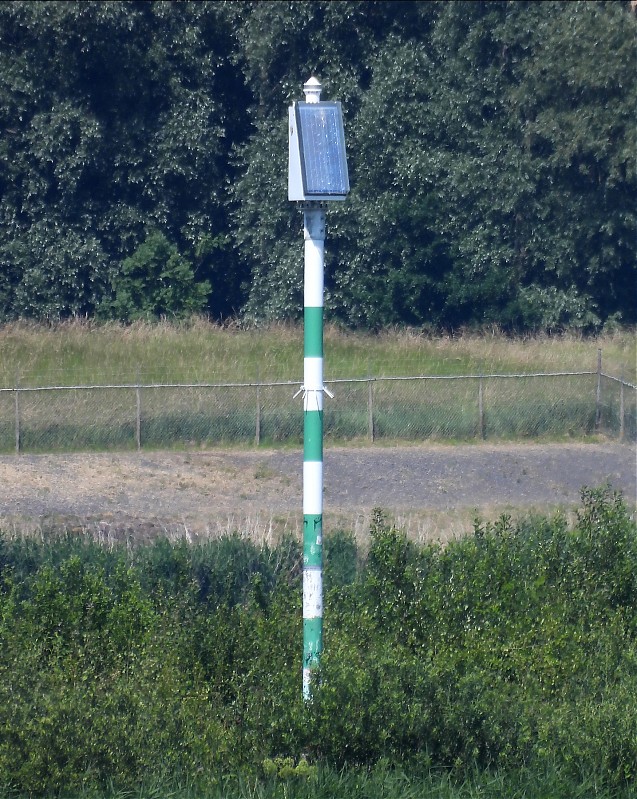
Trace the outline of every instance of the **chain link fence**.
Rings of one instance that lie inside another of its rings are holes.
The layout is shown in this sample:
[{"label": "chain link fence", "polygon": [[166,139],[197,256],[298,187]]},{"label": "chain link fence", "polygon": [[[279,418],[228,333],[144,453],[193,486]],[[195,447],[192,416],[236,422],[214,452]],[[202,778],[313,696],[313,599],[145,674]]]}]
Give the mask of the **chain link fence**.
[{"label": "chain link fence", "polygon": [[[451,441],[580,437],[597,433],[628,441],[637,441],[637,386],[598,370],[594,372],[407,377],[378,377],[325,380],[336,397],[325,400],[324,433],[326,444],[352,441]],[[87,450],[152,449],[223,445],[303,444],[302,400],[293,398],[300,385],[298,381],[260,383],[62,386],[0,388],[0,451],[34,453]]]}]

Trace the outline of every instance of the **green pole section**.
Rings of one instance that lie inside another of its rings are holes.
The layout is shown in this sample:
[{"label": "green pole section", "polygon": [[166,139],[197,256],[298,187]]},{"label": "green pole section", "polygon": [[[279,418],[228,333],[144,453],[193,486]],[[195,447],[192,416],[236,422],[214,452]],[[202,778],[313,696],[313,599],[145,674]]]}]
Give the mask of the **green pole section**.
[{"label": "green pole section", "polygon": [[311,697],[312,674],[319,665],[323,646],[323,599],[322,576],[323,542],[322,505],[323,491],[323,294],[325,212],[320,203],[309,203],[303,207],[304,215],[305,260],[304,271],[304,426],[303,497],[304,532],[303,537],[303,697],[308,701]]}]

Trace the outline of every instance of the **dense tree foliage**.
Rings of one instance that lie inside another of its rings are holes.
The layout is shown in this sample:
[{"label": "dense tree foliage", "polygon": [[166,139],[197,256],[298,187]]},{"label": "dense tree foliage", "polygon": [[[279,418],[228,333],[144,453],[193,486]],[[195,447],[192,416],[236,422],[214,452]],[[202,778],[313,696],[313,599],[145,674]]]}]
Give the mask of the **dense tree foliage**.
[{"label": "dense tree foliage", "polygon": [[[355,328],[403,324],[442,327],[495,323],[511,329],[596,328],[608,321],[637,322],[634,288],[636,273],[636,16],[628,2],[328,2],[324,0],[259,2],[15,2],[0,2],[0,319],[87,316],[183,315],[200,308],[217,317],[239,316],[254,321],[300,316],[302,301],[301,215],[287,200],[286,108],[311,73],[322,79],[325,97],[343,102],[352,190],[349,200],[328,213],[326,303],[331,317]],[[181,264],[173,299],[167,306],[152,299],[121,305],[130,281],[130,258],[159,233]]]},{"label": "dense tree foliage", "polygon": [[0,308],[5,318],[16,315],[54,317],[93,313],[119,289],[124,262],[156,228],[195,266],[199,280],[211,279],[232,303],[238,270],[228,269],[232,256],[222,252],[227,242],[227,214],[224,196],[230,141],[240,135],[235,101],[242,96],[242,79],[229,67],[230,31],[220,20],[216,4],[85,2],[11,2],[0,5],[0,123],[1,127]]}]

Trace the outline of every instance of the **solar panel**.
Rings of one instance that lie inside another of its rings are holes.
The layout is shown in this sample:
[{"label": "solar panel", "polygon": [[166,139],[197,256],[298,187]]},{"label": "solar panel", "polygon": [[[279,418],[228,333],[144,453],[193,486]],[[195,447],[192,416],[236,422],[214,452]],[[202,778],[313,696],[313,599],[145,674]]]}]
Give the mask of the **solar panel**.
[{"label": "solar panel", "polygon": [[349,193],[349,184],[345,148],[341,107],[339,102],[304,103],[299,101],[295,106],[296,125],[299,144],[303,191],[307,197],[340,197]]}]

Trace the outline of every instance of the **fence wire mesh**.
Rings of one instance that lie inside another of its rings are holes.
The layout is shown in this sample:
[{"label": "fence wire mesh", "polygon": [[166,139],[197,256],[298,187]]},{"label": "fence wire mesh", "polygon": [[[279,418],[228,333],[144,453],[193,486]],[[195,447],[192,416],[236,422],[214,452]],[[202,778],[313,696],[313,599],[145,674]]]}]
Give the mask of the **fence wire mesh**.
[{"label": "fence wire mesh", "polygon": [[[637,387],[620,379],[595,372],[551,374],[338,379],[326,381],[335,396],[324,403],[324,436],[327,444],[356,440],[454,441],[458,440],[580,437],[598,433],[629,441],[637,440]],[[41,452],[206,446],[229,444],[252,445],[284,443],[301,444],[303,437],[302,399],[293,397],[300,385],[296,381],[270,383],[232,384],[73,386],[0,388],[0,451]]]},{"label": "fence wire mesh", "polygon": [[570,436],[595,433],[596,398],[596,375],[563,376],[557,375],[551,378],[517,378],[496,377],[484,382],[484,437],[515,437]]}]

